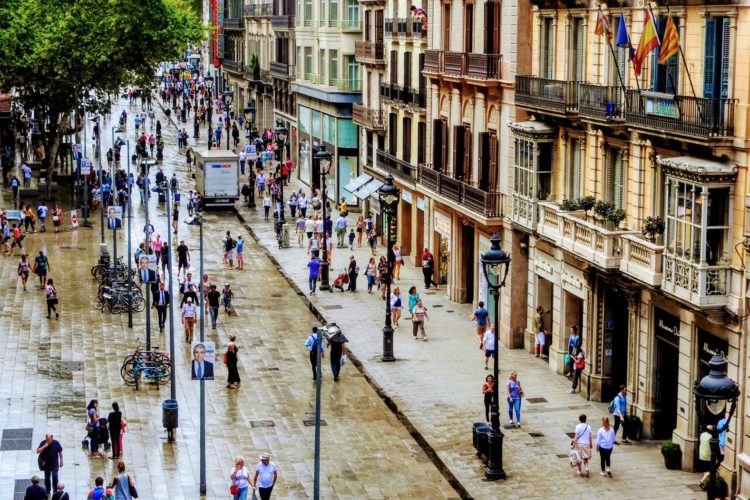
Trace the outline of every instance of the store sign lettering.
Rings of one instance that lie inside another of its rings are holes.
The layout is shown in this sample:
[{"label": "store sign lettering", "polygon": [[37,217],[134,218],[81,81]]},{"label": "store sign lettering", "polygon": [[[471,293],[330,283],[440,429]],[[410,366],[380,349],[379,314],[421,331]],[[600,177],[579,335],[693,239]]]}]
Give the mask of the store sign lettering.
[{"label": "store sign lettering", "polygon": [[659,318],[657,325],[658,328],[661,332],[676,336],[679,336],[679,324],[675,324],[671,325],[666,322],[663,318]]}]

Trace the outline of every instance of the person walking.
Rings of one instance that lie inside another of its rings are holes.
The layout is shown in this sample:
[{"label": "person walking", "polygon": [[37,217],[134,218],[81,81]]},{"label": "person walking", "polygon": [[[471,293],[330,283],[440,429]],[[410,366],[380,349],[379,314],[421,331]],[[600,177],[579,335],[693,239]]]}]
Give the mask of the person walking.
[{"label": "person walking", "polygon": [[482,349],[482,344],[483,338],[488,326],[488,322],[489,312],[485,309],[483,301],[479,301],[478,306],[471,318],[471,320],[476,322],[476,332],[479,342],[479,348]]},{"label": "person walking", "polygon": [[506,384],[506,394],[508,406],[509,418],[509,424],[512,425],[514,424],[513,414],[515,409],[515,424],[517,428],[521,428],[521,418],[520,414],[521,404],[521,399],[523,395],[523,390],[521,384],[517,379],[517,371],[512,371]]},{"label": "person walking", "polygon": [[238,356],[236,346],[234,342],[230,342],[227,347],[227,351],[225,355],[225,360],[228,372],[227,384],[227,388],[232,389],[238,388],[240,383],[240,378],[238,370]]},{"label": "person walking", "polygon": [[[413,310],[417,303],[420,297],[417,291],[416,286],[411,286],[408,291],[409,311],[409,317],[405,319],[411,319],[413,315]],[[481,348],[481,339],[480,341],[480,350]]]},{"label": "person walking", "polygon": [[493,375],[490,374],[485,377],[485,382],[483,385],[482,391],[484,398],[485,416],[487,424],[489,425],[491,421],[490,418],[491,414],[490,410],[491,410],[492,399],[495,391],[495,381]]},{"label": "person walking", "polygon": [[188,297],[185,304],[182,307],[181,314],[182,320],[185,330],[185,340],[187,343],[191,343],[193,339],[194,327],[196,321],[197,309],[193,302],[192,297]]},{"label": "person walking", "polygon": [[494,359],[496,355],[495,348],[495,344],[496,336],[495,327],[493,326],[488,330],[486,331],[483,337],[481,347],[484,351],[485,358],[485,362],[484,369],[488,371],[488,362],[490,358]]},{"label": "person walking", "polygon": [[378,237],[377,231],[374,226],[368,233],[368,242],[371,249],[371,254],[374,256],[378,255],[377,254],[377,235]]},{"label": "person walking", "polygon": [[378,279],[381,295],[382,300],[386,300],[386,293],[387,285],[390,280],[389,265],[385,257],[386,256],[381,256],[378,265]]},{"label": "person walking", "polygon": [[392,272],[394,280],[400,280],[400,272],[403,260],[401,254],[400,247],[397,243],[392,248],[394,256],[394,261],[393,272]]},{"label": "person walking", "polygon": [[235,457],[234,467],[230,473],[230,479],[232,482],[230,490],[233,496],[233,500],[247,500],[248,492],[250,484],[249,479],[250,475],[248,470],[245,466],[245,459],[241,456]]},{"label": "person walking", "polygon": [[236,246],[235,248],[237,253],[237,265],[236,270],[244,270],[244,245],[245,241],[240,234],[235,242]]},{"label": "person walking", "polygon": [[114,500],[114,495],[111,489],[105,487],[104,480],[101,476],[95,478],[95,487],[89,491],[87,498],[93,500]]},{"label": "person walking", "polygon": [[301,247],[303,246],[305,231],[305,220],[300,213],[296,220],[295,224],[296,234],[297,234],[298,246]]},{"label": "person walking", "polygon": [[135,484],[132,478],[126,472],[126,464],[121,460],[117,463],[118,474],[113,479],[112,483],[108,487],[114,489],[114,496],[115,500],[131,500],[134,498],[134,494],[137,495]]},{"label": "person walking", "polygon": [[337,247],[342,248],[346,246],[345,243],[346,229],[347,225],[345,215],[340,214],[335,224],[335,229],[337,237]]},{"label": "person walking", "polygon": [[349,281],[347,291],[356,292],[356,283],[359,270],[359,267],[357,263],[353,254],[351,254],[347,270]]},{"label": "person walking", "polygon": [[59,313],[56,308],[56,307],[59,302],[57,294],[57,290],[54,284],[52,279],[48,279],[46,287],[47,313],[47,319],[50,319],[52,311],[55,311],[56,319],[59,318]]},{"label": "person walking", "polygon": [[313,376],[313,380],[317,380],[317,351],[319,345],[321,349],[321,359],[324,358],[325,349],[322,343],[318,343],[318,337],[320,334],[317,326],[314,326],[311,333],[306,340],[305,345],[309,352],[309,358]]},{"label": "person walking", "polygon": [[44,201],[40,201],[40,202],[37,208],[37,215],[39,219],[40,223],[40,232],[46,232],[46,221],[47,215],[49,210]]},{"label": "person walking", "polygon": [[263,198],[264,217],[266,221],[267,220],[269,219],[269,216],[271,204],[271,200],[270,195],[266,193]]},{"label": "person walking", "polygon": [[581,349],[582,345],[582,341],[581,337],[578,332],[577,326],[570,326],[570,332],[567,345],[567,349],[570,360],[570,362],[565,368],[566,372],[566,376],[570,374],[572,369],[573,364],[575,359],[576,349]]},{"label": "person walking", "polygon": [[70,500],[69,494],[65,491],[65,485],[62,483],[58,483],[55,493],[52,495],[51,500]]},{"label": "person walking", "polygon": [[170,260],[171,258],[170,253],[170,249],[169,244],[165,242],[163,245],[161,255],[161,259],[162,275],[167,279],[167,270],[171,275],[171,271]]},{"label": "person walking", "polygon": [[421,334],[421,340],[425,341],[429,340],[426,335],[424,326],[425,320],[429,320],[426,307],[425,308],[421,299],[417,299],[417,303],[412,312],[413,334],[414,339],[417,340],[417,336],[418,330]]},{"label": "person walking", "polygon": [[626,427],[626,421],[625,416],[627,413],[627,387],[624,385],[620,385],[618,393],[613,400],[610,406],[612,414],[614,418],[614,444],[619,444],[616,440],[617,433],[621,423],[623,428],[622,437],[622,442],[629,445],[628,436],[628,430]]},{"label": "person walking", "polygon": [[184,277],[187,272],[189,268],[190,262],[189,263],[190,256],[188,247],[185,243],[184,240],[180,240],[180,242],[176,249],[177,254],[178,258],[178,279],[181,271]]},{"label": "person walking", "polygon": [[592,440],[592,428],[586,423],[587,417],[584,413],[579,416],[579,424],[575,427],[574,436],[571,442],[571,448],[575,450],[578,454],[579,458],[577,465],[577,473],[580,477],[582,473],[582,465],[585,465],[585,473],[588,478],[590,472],[588,462],[591,456]]},{"label": "person walking", "polygon": [[206,303],[208,310],[212,326],[212,329],[216,329],[221,298],[221,293],[217,289],[216,285],[210,285],[210,291],[206,295]]},{"label": "person walking", "polygon": [[364,216],[360,215],[356,223],[357,241],[358,247],[362,247],[362,240],[365,223],[364,220]]},{"label": "person walking", "polygon": [[346,354],[346,343],[349,341],[339,329],[336,333],[328,338],[327,343],[330,350],[330,361],[333,377],[334,375],[334,382],[339,382],[339,375],[342,364],[342,358],[344,358]]},{"label": "person walking", "polygon": [[14,223],[11,230],[12,232],[12,243],[10,249],[10,254],[13,255],[13,248],[18,246],[23,256],[25,253],[22,242],[25,237],[21,232],[20,222],[19,225]]},{"label": "person walking", "polygon": [[117,402],[112,402],[112,411],[108,414],[107,421],[108,427],[112,448],[112,456],[108,457],[111,459],[118,459],[122,456],[121,441],[122,424],[123,422],[122,413]]},{"label": "person walking", "polygon": [[25,491],[24,500],[47,500],[48,496],[47,491],[44,487],[40,485],[40,477],[34,474],[31,478],[31,485],[28,486]]},{"label": "person walking", "polygon": [[101,455],[98,451],[98,440],[100,424],[99,422],[100,416],[98,410],[99,403],[97,399],[92,399],[87,407],[88,423],[87,430],[89,430],[91,458],[101,458]]},{"label": "person walking", "polygon": [[20,278],[22,282],[24,292],[27,291],[27,283],[29,275],[30,269],[30,264],[25,253],[21,253],[21,258],[18,264],[17,269],[17,273]]},{"label": "person walking", "polygon": [[572,394],[580,391],[579,384],[581,377],[582,371],[584,370],[586,362],[585,356],[583,350],[579,348],[576,348],[574,359],[574,374],[572,386],[571,390],[569,392]]},{"label": "person walking", "polygon": [[316,288],[319,275],[320,266],[321,262],[320,261],[314,252],[311,258],[307,265],[309,269],[309,285],[310,295],[315,295]]},{"label": "person walking", "polygon": [[260,462],[256,467],[255,476],[253,482],[253,487],[258,489],[260,500],[270,500],[272,491],[277,480],[278,473],[278,469],[275,463],[271,462],[269,454],[263,453],[260,458]]},{"label": "person walking", "polygon": [[434,258],[430,251],[426,247],[421,255],[422,265],[422,269],[424,281],[425,289],[429,289],[430,285],[434,285],[437,290],[438,285],[434,282],[433,278],[434,270]]},{"label": "person walking", "polygon": [[391,304],[391,316],[392,320],[393,328],[398,328],[399,324],[399,320],[402,314],[403,303],[399,286],[395,288],[392,293],[390,298]]},{"label": "person walking", "polygon": [[173,235],[177,235],[178,231],[179,219],[179,206],[176,202],[173,207],[172,216],[172,221]]},{"label": "person walking", "polygon": [[53,434],[46,434],[45,438],[36,449],[36,453],[40,455],[39,462],[40,468],[44,473],[44,479],[46,491],[52,491],[58,489],[58,477],[59,469],[63,467],[63,449],[58,440],[54,439]]},{"label": "person walking", "polygon": [[232,300],[234,295],[229,283],[225,283],[222,292],[223,299],[223,303],[225,310],[225,314],[230,315],[231,314]]},{"label": "person walking", "polygon": [[600,462],[601,470],[600,475],[612,477],[611,468],[611,456],[616,436],[616,432],[610,427],[609,417],[602,417],[602,427],[598,430],[596,440],[596,449],[600,456]]},{"label": "person walking", "polygon": [[234,258],[233,253],[236,246],[236,242],[231,236],[229,231],[227,231],[225,240],[224,241],[224,249],[227,263],[229,269],[234,269]]},{"label": "person walking", "polygon": [[365,272],[366,277],[367,281],[368,293],[372,293],[373,286],[377,272],[378,267],[374,256],[371,256],[368,262]]},{"label": "person walking", "polygon": [[46,285],[47,277],[47,273],[49,269],[49,262],[47,256],[44,255],[44,251],[40,249],[39,254],[35,259],[35,262],[33,268],[33,272],[38,275],[40,282],[40,289],[44,289]]}]

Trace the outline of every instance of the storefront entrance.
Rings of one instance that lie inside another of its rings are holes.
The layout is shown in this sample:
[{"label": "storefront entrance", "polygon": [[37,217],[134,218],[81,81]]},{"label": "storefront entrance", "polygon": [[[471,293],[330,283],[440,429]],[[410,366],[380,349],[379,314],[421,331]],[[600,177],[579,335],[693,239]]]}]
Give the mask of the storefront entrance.
[{"label": "storefront entrance", "polygon": [[[572,327],[576,327],[581,340],[581,345],[585,347],[586,338],[586,334],[583,330],[583,300],[576,295],[567,291],[563,291],[564,316],[563,327],[560,333],[564,339],[565,353],[569,350],[568,341]],[[570,367],[566,367],[566,372],[573,369]],[[583,354],[588,356],[588,352]]]},{"label": "storefront entrance", "polygon": [[460,286],[465,289],[465,296],[460,301],[466,303],[472,303],[474,299],[474,291],[475,287],[474,280],[475,258],[475,243],[474,245],[475,233],[474,226],[466,224],[462,225],[461,242],[461,249],[462,257],[461,268],[463,271],[458,279],[461,281]]},{"label": "storefront entrance", "polygon": [[628,351],[628,302],[622,299],[622,295],[608,287],[604,293],[605,303],[603,322],[603,346],[602,369],[603,376],[610,378],[601,389],[602,395],[602,401],[610,401],[619,391],[619,385],[627,385]]},{"label": "storefront entrance", "polygon": [[680,322],[678,318],[655,307],[654,312],[655,325],[654,325],[656,349],[655,397],[655,414],[654,439],[670,439],[676,426],[677,418],[677,397],[679,365]]},{"label": "storefront entrance", "polygon": [[[553,337],[553,326],[554,322],[553,311],[553,292],[554,288],[553,283],[546,279],[539,276],[537,278],[537,303],[533,314],[535,318],[537,314],[536,308],[540,306],[543,310],[542,316],[543,320],[543,327],[547,332],[544,350],[544,361],[549,363],[549,346],[551,345]],[[539,332],[532,332],[535,338]],[[532,340],[532,344],[534,344],[535,340]]]}]

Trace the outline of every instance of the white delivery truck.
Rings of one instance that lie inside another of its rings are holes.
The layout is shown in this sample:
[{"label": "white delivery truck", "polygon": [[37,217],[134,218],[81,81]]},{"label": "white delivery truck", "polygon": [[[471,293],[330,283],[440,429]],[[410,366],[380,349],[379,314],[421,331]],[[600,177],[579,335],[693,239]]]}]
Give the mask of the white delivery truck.
[{"label": "white delivery truck", "polygon": [[234,202],[240,197],[239,174],[239,155],[231,151],[214,149],[210,150],[202,149],[193,149],[197,168],[195,173],[196,183],[196,189],[203,199],[205,207],[221,207],[230,208],[234,206]]}]

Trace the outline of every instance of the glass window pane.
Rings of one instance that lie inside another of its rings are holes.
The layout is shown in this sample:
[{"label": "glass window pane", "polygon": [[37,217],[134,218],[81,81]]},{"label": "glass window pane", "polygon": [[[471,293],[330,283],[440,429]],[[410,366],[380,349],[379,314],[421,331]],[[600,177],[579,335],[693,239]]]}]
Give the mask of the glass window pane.
[{"label": "glass window pane", "polygon": [[338,137],[338,148],[358,148],[358,127],[350,119],[337,119]]},{"label": "glass window pane", "polygon": [[300,133],[310,133],[310,109],[304,106],[300,105],[298,109],[298,125]]},{"label": "glass window pane", "polygon": [[314,110],[312,112],[312,134],[314,138],[321,138],[321,132],[322,134],[321,125],[321,112]]}]

